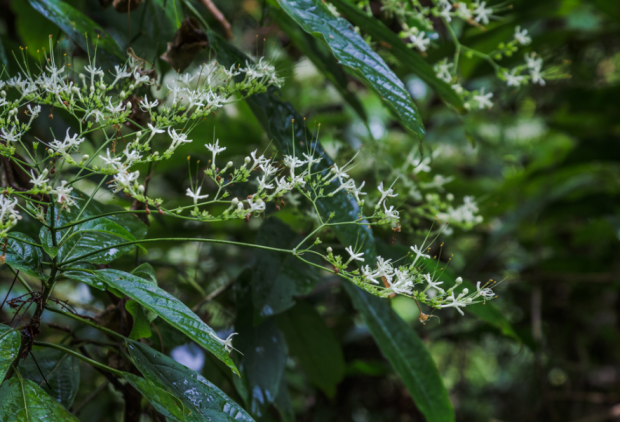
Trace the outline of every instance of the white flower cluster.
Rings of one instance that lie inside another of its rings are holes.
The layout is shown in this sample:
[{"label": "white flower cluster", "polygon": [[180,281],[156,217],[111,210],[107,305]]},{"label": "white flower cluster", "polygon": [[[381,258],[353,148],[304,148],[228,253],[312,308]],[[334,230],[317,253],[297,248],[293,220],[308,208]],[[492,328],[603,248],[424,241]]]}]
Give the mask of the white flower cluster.
[{"label": "white flower cluster", "polygon": [[19,212],[15,208],[18,202],[17,198],[13,200],[3,194],[0,197],[0,237],[6,237],[7,232],[16,225],[18,221],[22,218]]},{"label": "white flower cluster", "polygon": [[495,283],[491,281],[481,286],[481,282],[477,282],[476,291],[471,292],[465,287],[455,297],[455,291],[462,283],[462,278],[458,276],[454,286],[445,290],[441,287],[444,283],[434,273],[423,271],[424,261],[432,258],[425,253],[424,244],[419,248],[415,245],[411,247],[413,259],[408,265],[395,266],[390,259],[385,259],[378,255],[375,267],[361,265],[359,269],[347,271],[349,264],[354,261],[364,262],[364,253],[354,251],[352,246],[345,248],[350,257],[344,264],[342,256],[335,256],[331,248],[327,249],[328,255],[326,259],[332,264],[339,274],[349,279],[359,286],[373,293],[383,297],[390,297],[394,295],[402,295],[416,299],[435,308],[446,308],[453,307],[463,316],[462,308],[472,304],[483,302],[496,296],[489,286]]}]

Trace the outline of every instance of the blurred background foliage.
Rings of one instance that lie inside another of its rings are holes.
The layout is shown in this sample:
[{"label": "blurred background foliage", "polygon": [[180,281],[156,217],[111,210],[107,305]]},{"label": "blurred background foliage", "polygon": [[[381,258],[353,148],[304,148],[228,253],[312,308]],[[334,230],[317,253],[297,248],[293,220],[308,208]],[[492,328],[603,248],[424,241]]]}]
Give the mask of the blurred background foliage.
[{"label": "blurred background foliage", "polygon": [[[519,90],[496,86],[492,68],[475,58],[463,62],[464,85],[494,87],[495,108],[461,115],[447,107],[425,83],[378,44],[372,44],[406,84],[423,117],[427,133],[421,146],[382,105],[380,99],[348,74],[345,88],[361,101],[368,123],[308,58],[274,20],[270,2],[259,0],[223,0],[214,2],[232,25],[233,43],[249,53],[272,56],[286,81],[280,96],[294,105],[331,156],[344,163],[361,147],[363,160],[354,172],[369,185],[392,177],[410,153],[432,157],[431,172],[405,175],[417,185],[431,182],[437,173],[454,179],[443,187],[460,203],[465,195],[475,195],[484,221],[470,230],[454,229],[439,239],[444,243],[442,259],[450,255],[452,272],[470,280],[505,280],[496,290],[500,297],[494,303],[511,327],[501,330],[469,313],[463,318],[451,309],[439,312],[425,325],[420,324],[415,303],[402,297],[392,300],[392,309],[416,330],[431,351],[450,394],[458,421],[617,421],[620,410],[620,37],[620,3],[614,0],[514,1],[510,13],[484,30],[463,27],[462,43],[482,50],[493,48],[519,25],[529,30],[533,41],[529,49],[539,52],[547,63],[563,67],[569,78]],[[279,396],[275,406],[262,410],[263,420],[334,421],[423,421],[400,378],[385,360],[337,279],[316,273],[297,286],[295,305],[273,319],[288,343],[285,377],[291,404]],[[131,271],[137,263],[149,262],[156,268],[159,284],[193,308],[224,337],[247,315],[243,286],[256,281],[257,253],[231,246],[184,243],[150,247],[148,255],[125,256],[117,265]],[[100,25],[124,51],[131,44],[135,54],[156,65],[162,76],[171,70],[160,58],[191,4],[216,32],[222,28],[200,1],[146,0],[128,14],[94,0],[65,0]],[[216,137],[227,146],[223,159],[239,160],[256,148],[264,149],[271,143],[245,102],[231,104],[194,131],[195,142],[158,167],[148,189],[171,205],[184,202],[185,187],[189,186],[186,157],[206,163],[209,157],[201,144]],[[11,52],[37,57],[37,51],[47,44],[50,33],[72,60],[85,60],[85,52],[25,0],[0,0],[0,58],[12,73],[19,68]],[[229,370],[159,319],[149,343],[190,367],[199,370],[234,399],[243,401]],[[148,236],[210,236],[254,243],[263,222],[258,219],[201,225],[153,216]],[[400,255],[399,249],[420,241],[433,222],[425,210],[433,196],[410,197],[402,180],[397,185],[404,199],[421,210],[404,216],[402,231],[376,230],[380,253]],[[95,400],[85,402],[78,415],[82,421],[118,421],[123,409],[122,397],[106,386]],[[67,280],[58,286],[56,295],[93,314],[102,313],[106,297],[82,284]],[[83,365],[74,408],[105,380],[101,374]],[[453,46],[438,40],[426,59],[432,64],[452,52]],[[253,364],[258,378],[269,369],[271,353]],[[277,216],[285,222],[292,223],[293,207],[285,207]],[[370,0],[371,11],[389,25],[376,0]],[[128,206],[124,198],[107,195],[99,200]],[[36,136],[46,137],[48,121],[33,129]],[[207,48],[195,58],[195,64],[208,60],[211,54]],[[48,339],[59,340],[67,333],[45,330]],[[4,272],[0,292],[6,291],[10,275]],[[82,327],[79,337],[93,337],[97,334]],[[62,116],[57,113],[51,125],[63,127]],[[88,192],[95,187],[85,182],[79,189]],[[301,234],[310,225],[292,227]],[[202,300],[214,292],[219,293],[213,300]]]}]

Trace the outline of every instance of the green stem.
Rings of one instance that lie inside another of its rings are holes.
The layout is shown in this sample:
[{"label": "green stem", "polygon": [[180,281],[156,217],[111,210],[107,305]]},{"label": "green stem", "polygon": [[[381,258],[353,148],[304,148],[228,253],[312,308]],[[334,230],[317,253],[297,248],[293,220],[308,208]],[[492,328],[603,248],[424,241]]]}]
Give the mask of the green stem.
[{"label": "green stem", "polygon": [[113,331],[96,323],[72,313],[59,310],[52,308],[48,306],[45,306],[45,309],[58,314],[68,317],[85,324],[90,326],[103,332],[110,335],[123,340],[126,338],[120,334]]},{"label": "green stem", "polygon": [[120,377],[124,377],[124,373],[108,366],[88,358],[83,355],[72,350],[56,344],[46,342],[34,341],[34,345],[42,347],[52,348],[58,350],[75,357],[93,366],[98,368],[112,373]]}]

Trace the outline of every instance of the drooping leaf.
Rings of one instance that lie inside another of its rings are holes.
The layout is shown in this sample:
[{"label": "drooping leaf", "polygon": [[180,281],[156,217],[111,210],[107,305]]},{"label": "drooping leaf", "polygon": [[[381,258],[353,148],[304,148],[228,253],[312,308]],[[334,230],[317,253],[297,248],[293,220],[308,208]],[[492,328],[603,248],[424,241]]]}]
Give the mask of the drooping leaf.
[{"label": "drooping leaf", "polygon": [[446,102],[452,105],[460,112],[465,112],[463,101],[461,97],[455,92],[449,84],[437,77],[435,72],[431,66],[416,52],[410,48],[392,31],[388,28],[379,20],[369,16],[349,2],[344,0],[332,0],[331,3],[357,26],[359,27],[377,41],[383,41],[391,53],[422,80],[426,83]]},{"label": "drooping leaf", "polygon": [[[252,275],[252,299],[255,312],[254,318],[256,323],[263,319],[283,312],[294,305],[293,296],[308,293],[319,278],[319,274],[316,268],[301,262],[293,256],[261,249],[255,252],[256,262]],[[272,217],[262,224],[256,239],[257,244],[284,249],[290,249],[301,241],[293,230],[279,219]]]},{"label": "drooping leaf", "polygon": [[125,305],[126,310],[131,314],[133,320],[133,324],[132,329],[130,333],[129,338],[134,340],[138,340],[142,338],[150,338],[152,334],[150,328],[150,323],[149,319],[144,311],[142,306],[134,300],[128,300]]},{"label": "drooping leaf", "polygon": [[202,416],[200,420],[225,421],[253,422],[253,420],[242,407],[228,397],[222,391],[199,374],[191,370],[163,354],[139,342],[127,341],[129,354],[134,358],[136,366],[149,381],[160,388],[171,392],[174,396],[179,398],[187,408]]},{"label": "drooping leaf", "polygon": [[82,282],[90,286],[98,289],[104,291],[107,289],[107,285],[98,278],[96,274],[97,268],[94,264],[84,263],[76,263],[71,265],[72,269],[68,271],[63,271],[61,275],[74,280]]},{"label": "drooping leaf", "polygon": [[[315,155],[323,157],[322,161],[313,167],[313,171],[323,170],[326,174],[334,163],[318,141],[303,142],[314,138],[305,125],[303,118],[290,104],[279,99],[276,95],[275,89],[269,89],[267,93],[254,95],[245,100],[267,133],[268,137],[272,139],[281,152],[287,154],[295,154],[302,158],[301,154],[310,151],[315,151]],[[361,211],[355,199],[348,196],[343,189],[331,197],[318,199],[317,203],[321,217],[326,220],[333,213],[332,223],[356,220]],[[373,260],[376,256],[376,252],[372,230],[366,226],[348,224],[344,225],[331,226],[340,241],[346,245],[358,245],[365,255]],[[227,67],[237,64],[244,64],[249,58],[233,46],[214,33],[209,31],[210,46],[216,51],[218,61]],[[335,181],[328,187],[335,190],[339,183]],[[245,75],[240,75],[236,77],[242,79]]]},{"label": "drooping leaf", "polygon": [[180,399],[167,391],[157,386],[148,380],[129,373],[123,373],[125,379],[151,403],[157,412],[161,414],[171,421],[179,422],[200,421],[192,413],[191,409],[187,408]]},{"label": "drooping leaf", "polygon": [[[54,349],[46,349],[44,350],[33,350],[34,359],[30,355],[23,361],[21,361],[18,368],[22,376],[36,383],[48,394],[63,405],[68,409],[71,407],[79,389],[80,383],[80,372],[78,359],[75,357]],[[41,372],[49,384],[51,390],[45,382],[41,374]]]},{"label": "drooping leaf", "polygon": [[7,246],[5,258],[5,263],[9,265],[15,269],[38,278],[45,278],[46,276],[41,270],[41,263],[43,260],[43,254],[40,248],[24,242],[35,243],[33,239],[23,233],[15,232],[11,232],[7,242]]},{"label": "drooping leaf", "polygon": [[54,422],[58,421],[69,422],[78,422],[78,419],[64,408],[60,403],[55,400],[40,387],[32,381],[18,377],[14,377],[2,384],[0,388],[0,421],[5,422]]},{"label": "drooping leaf", "polygon": [[414,330],[391,309],[388,300],[381,299],[366,292],[351,283],[345,282],[343,286],[351,298],[354,306],[361,314],[366,325],[369,329],[383,354],[400,376],[418,408],[425,417],[428,422],[449,422],[455,420],[454,412],[440,374],[429,352]]},{"label": "drooping leaf", "polygon": [[297,305],[279,317],[278,324],[285,335],[287,344],[292,355],[298,358],[301,365],[312,383],[320,389],[329,397],[334,397],[337,385],[345,376],[345,363],[341,348],[336,339],[321,317],[312,306],[304,302],[299,302]]},{"label": "drooping leaf", "polygon": [[209,351],[229,366],[238,375],[238,370],[222,344],[217,338],[217,334],[184,304],[179,300],[159,287],[148,282],[144,279],[122,271],[110,269],[105,269],[97,272],[98,278],[109,286],[133,299],[146,309],[154,313]]},{"label": "drooping leaf", "polygon": [[284,336],[278,328],[273,317],[262,322],[258,326],[254,326],[252,297],[248,278],[242,274],[236,293],[237,303],[237,317],[235,323],[235,330],[238,334],[234,347],[239,350],[240,354],[235,356],[241,372],[242,380],[246,383],[248,396],[244,398],[248,404],[251,414],[257,417],[263,416],[268,406],[275,401],[286,362],[287,351]]},{"label": "drooping leaf", "polygon": [[0,382],[3,380],[12,362],[14,361],[18,354],[21,342],[21,337],[19,332],[5,325],[0,324]]},{"label": "drooping leaf", "polygon": [[352,25],[344,19],[334,16],[321,0],[277,0],[281,7],[293,20],[307,32],[326,43],[339,61],[346,66],[380,96],[385,103],[396,115],[405,127],[412,131],[420,140],[424,135],[424,129],[421,117],[410,95],[402,81],[397,77],[379,55],[373,51],[360,35],[356,33]]},{"label": "drooping leaf", "polygon": [[333,85],[336,88],[343,98],[354,110],[363,121],[367,121],[367,114],[357,96],[348,88],[347,83],[346,74],[336,59],[326,48],[313,37],[302,30],[299,27],[287,14],[280,10],[274,9],[273,13],[277,22],[279,27],[286,33],[293,44],[304,54],[308,57],[317,68]]},{"label": "drooping leaf", "polygon": [[94,52],[94,44],[97,43],[97,54],[111,63],[115,63],[124,62],[127,57],[114,39],[108,34],[96,23],[76,9],[65,2],[60,0],[28,0],[34,9],[61,28],[76,44],[86,51]]}]

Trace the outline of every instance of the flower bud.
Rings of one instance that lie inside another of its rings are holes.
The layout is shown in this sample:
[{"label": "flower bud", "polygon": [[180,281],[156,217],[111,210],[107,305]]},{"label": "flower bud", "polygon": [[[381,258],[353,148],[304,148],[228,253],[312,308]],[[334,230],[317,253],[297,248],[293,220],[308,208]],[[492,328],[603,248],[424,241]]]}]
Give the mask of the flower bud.
[{"label": "flower bud", "polygon": [[126,109],[131,109],[132,107],[131,101],[130,103],[129,100],[126,104]]},{"label": "flower bud", "polygon": [[129,86],[129,90],[132,90],[130,91],[134,90],[135,86],[136,85],[132,84]]},{"label": "flower bud", "polygon": [[460,285],[463,281],[464,280],[460,277],[458,277],[458,279],[457,277],[455,281],[456,283],[456,284]]},{"label": "flower bud", "polygon": [[229,168],[233,166],[233,162],[231,161],[229,161],[226,166],[226,168]]},{"label": "flower bud", "polygon": [[462,292],[462,295],[467,295],[469,292],[470,291],[466,288],[464,288]]},{"label": "flower bud", "polygon": [[250,163],[251,159],[250,157],[245,157],[244,161],[247,165],[248,164]]},{"label": "flower bud", "polygon": [[139,193],[142,194],[144,193],[145,189],[144,185],[139,185],[138,188]]},{"label": "flower bud", "polygon": [[232,199],[231,202],[233,206],[235,206],[239,203],[239,199],[235,197],[235,198]]},{"label": "flower bud", "polygon": [[93,92],[94,92],[95,88],[92,84],[90,87],[90,91]]},{"label": "flower bud", "polygon": [[85,79],[85,75],[84,74],[80,74],[79,77],[80,79],[84,80]]},{"label": "flower bud", "polygon": [[82,160],[82,162],[87,161],[89,159],[89,155],[88,154],[84,154],[86,155],[83,155]]},{"label": "flower bud", "polygon": [[99,85],[99,89],[103,91],[105,91],[106,87],[106,85],[102,83]]},{"label": "flower bud", "polygon": [[137,131],[139,132],[136,132],[136,139],[138,139],[142,136],[142,132],[141,131]]},{"label": "flower bud", "polygon": [[331,247],[329,247],[325,250],[329,253],[327,254],[332,254],[333,250]]},{"label": "flower bud", "polygon": [[6,91],[0,91],[0,97],[5,98],[7,94],[6,95]]},{"label": "flower bud", "polygon": [[71,89],[71,90],[74,94],[78,94],[79,93],[79,89],[75,86],[74,85]]},{"label": "flower bud", "polygon": [[121,91],[120,95],[119,93],[120,98],[124,99],[126,98],[126,94],[125,91]]},{"label": "flower bud", "polygon": [[453,201],[454,199],[454,195],[451,193],[449,193],[446,195],[446,199],[449,201]]},{"label": "flower bud", "polygon": [[240,201],[237,205],[237,208],[240,210],[244,209],[244,204],[241,202]]}]

